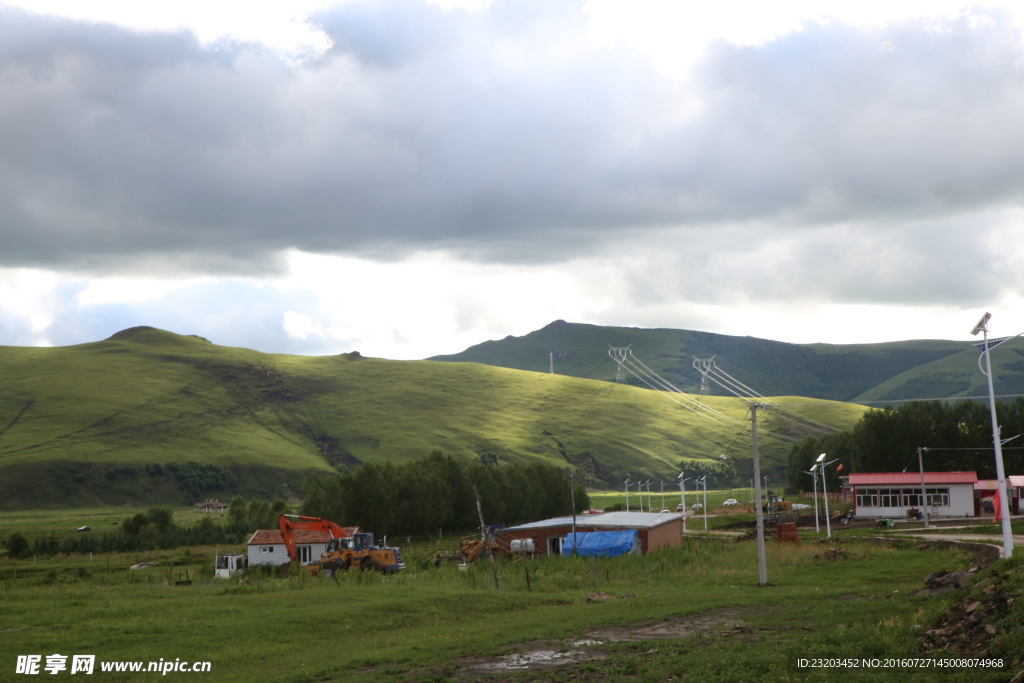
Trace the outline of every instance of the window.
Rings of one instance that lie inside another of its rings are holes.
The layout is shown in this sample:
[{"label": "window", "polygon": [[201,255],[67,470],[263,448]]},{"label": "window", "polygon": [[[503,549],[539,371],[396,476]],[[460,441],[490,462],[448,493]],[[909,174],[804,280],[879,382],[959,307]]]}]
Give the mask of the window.
[{"label": "window", "polygon": [[857,494],[856,503],[857,507],[878,507],[878,489],[864,489],[862,490],[858,490]]},{"label": "window", "polygon": [[942,488],[940,489],[927,489],[927,505],[932,506],[945,507],[949,506],[949,488]]},{"label": "window", "polygon": [[880,506],[888,508],[896,507],[900,506],[900,489],[879,489],[880,501]]},{"label": "window", "polygon": [[260,552],[263,553],[268,553],[273,552],[273,547],[271,546],[264,546],[260,547]]},{"label": "window", "polygon": [[300,564],[308,564],[311,560],[311,547],[307,545],[298,546],[299,556],[299,560]]},{"label": "window", "polygon": [[923,497],[920,489],[902,489],[902,507],[921,507],[923,504]]}]

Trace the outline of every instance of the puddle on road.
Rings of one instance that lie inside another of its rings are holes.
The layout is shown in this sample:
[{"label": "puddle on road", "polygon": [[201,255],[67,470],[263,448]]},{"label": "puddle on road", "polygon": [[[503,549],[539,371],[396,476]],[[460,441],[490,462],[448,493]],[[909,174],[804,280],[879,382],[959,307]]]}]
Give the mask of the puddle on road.
[{"label": "puddle on road", "polygon": [[537,642],[532,645],[537,648],[518,653],[490,658],[474,657],[461,660],[460,677],[468,677],[484,675],[497,675],[512,671],[547,669],[577,663],[604,659],[608,656],[598,648],[606,643],[617,642],[629,642],[675,638],[685,638],[699,634],[723,636],[744,631],[745,622],[736,616],[738,609],[725,609],[712,612],[653,623],[611,626],[587,632],[584,637],[569,641],[567,649],[559,649],[550,642]]},{"label": "puddle on road", "polygon": [[520,654],[507,655],[499,658],[495,661],[479,663],[464,670],[463,674],[499,674],[504,672],[520,670],[551,668],[568,664],[603,659],[607,656],[603,652],[578,650],[559,651],[548,649],[543,649]]}]

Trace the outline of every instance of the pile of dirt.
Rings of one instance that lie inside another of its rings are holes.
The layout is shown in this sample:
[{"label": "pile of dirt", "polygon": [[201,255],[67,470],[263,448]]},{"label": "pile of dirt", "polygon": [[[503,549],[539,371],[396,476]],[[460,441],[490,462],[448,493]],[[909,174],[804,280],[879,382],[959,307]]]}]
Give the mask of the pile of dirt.
[{"label": "pile of dirt", "polygon": [[920,639],[926,652],[946,650],[978,657],[991,656],[1006,656],[999,638],[1019,626],[1021,607],[1020,600],[1024,591],[1024,565],[1004,571],[991,571],[981,579],[977,569],[958,572],[937,572],[926,577],[926,587],[912,594],[930,597],[949,591],[970,586],[970,593],[948,609]]}]

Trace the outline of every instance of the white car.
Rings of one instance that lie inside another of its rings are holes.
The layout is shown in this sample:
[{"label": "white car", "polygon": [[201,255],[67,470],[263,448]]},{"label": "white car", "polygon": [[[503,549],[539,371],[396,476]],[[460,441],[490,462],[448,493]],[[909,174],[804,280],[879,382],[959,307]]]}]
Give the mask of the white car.
[{"label": "white car", "polygon": [[738,505],[738,501],[735,499],[730,498],[730,499],[725,500],[722,504],[724,506],[734,506]]}]

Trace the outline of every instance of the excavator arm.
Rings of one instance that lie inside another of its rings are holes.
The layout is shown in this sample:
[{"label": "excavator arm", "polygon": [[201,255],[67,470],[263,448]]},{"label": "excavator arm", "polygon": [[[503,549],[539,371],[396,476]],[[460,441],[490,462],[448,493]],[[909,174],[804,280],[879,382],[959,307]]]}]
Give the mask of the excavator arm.
[{"label": "excavator arm", "polygon": [[359,527],[343,527],[329,520],[314,517],[295,515],[279,515],[279,529],[282,534],[289,558],[294,561],[297,557],[294,531],[300,530],[310,530],[327,532],[334,539],[350,537],[359,532]]}]

